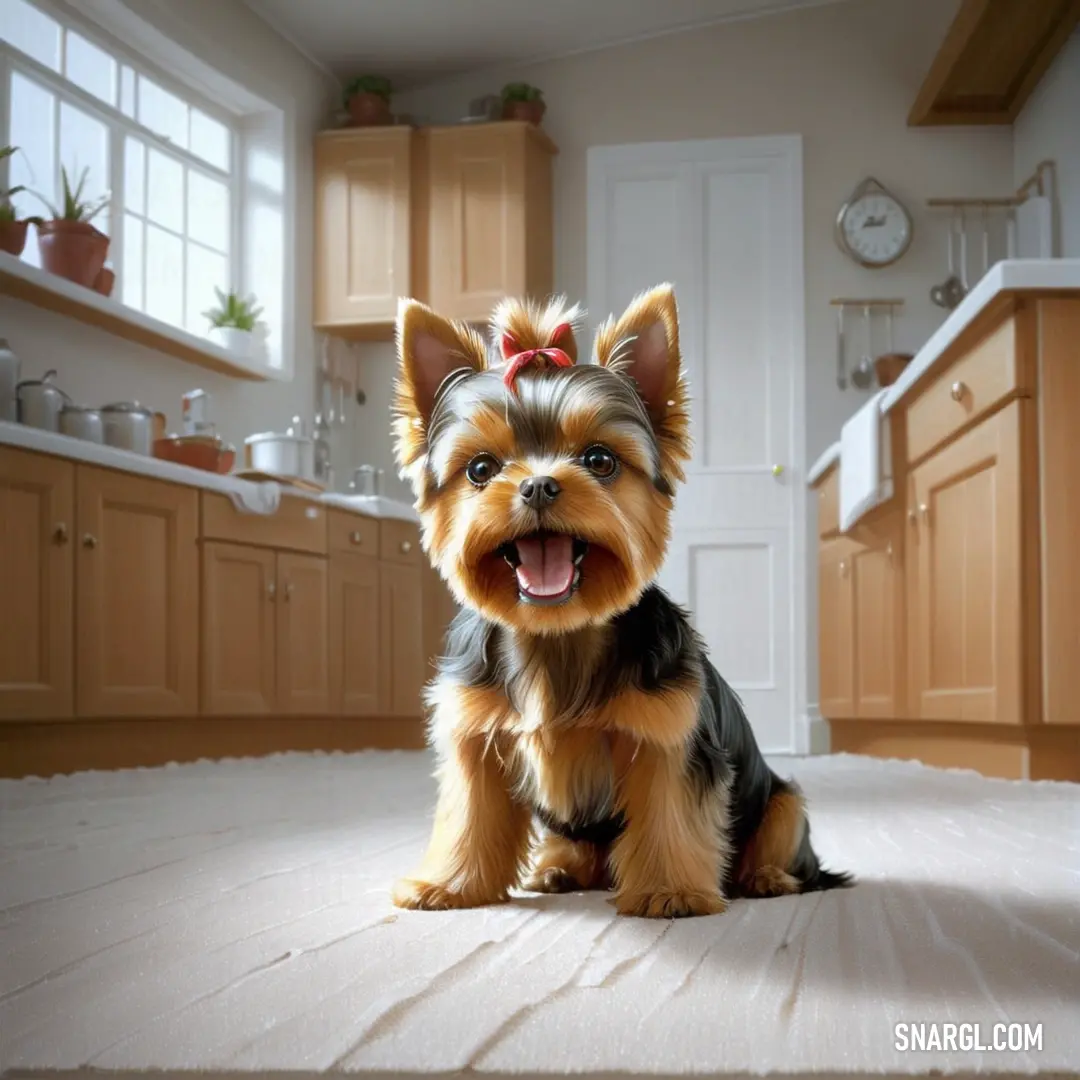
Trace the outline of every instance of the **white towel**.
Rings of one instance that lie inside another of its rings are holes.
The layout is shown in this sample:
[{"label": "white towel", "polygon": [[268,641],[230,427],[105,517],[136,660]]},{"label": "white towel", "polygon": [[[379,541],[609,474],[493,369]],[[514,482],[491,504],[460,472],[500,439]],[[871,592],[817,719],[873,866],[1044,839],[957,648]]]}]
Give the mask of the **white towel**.
[{"label": "white towel", "polygon": [[864,514],[892,496],[893,488],[891,473],[891,449],[888,423],[883,420],[880,410],[880,403],[887,391],[881,389],[844,424],[841,432],[839,525],[842,532],[848,531]]},{"label": "white towel", "polygon": [[262,482],[236,481],[228,489],[227,494],[235,508],[240,512],[267,515],[275,514],[279,506],[281,495],[281,485],[271,481]]}]

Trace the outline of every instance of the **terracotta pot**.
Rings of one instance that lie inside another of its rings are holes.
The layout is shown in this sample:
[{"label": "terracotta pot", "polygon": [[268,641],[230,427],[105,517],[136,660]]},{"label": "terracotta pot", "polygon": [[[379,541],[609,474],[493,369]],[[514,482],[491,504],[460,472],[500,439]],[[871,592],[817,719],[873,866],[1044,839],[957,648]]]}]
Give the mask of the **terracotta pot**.
[{"label": "terracotta pot", "polygon": [[546,104],[542,99],[533,101],[515,101],[505,102],[503,106],[502,119],[507,120],[519,120],[526,121],[539,126],[546,111]]},{"label": "terracotta pot", "polygon": [[879,356],[875,361],[875,369],[878,381],[880,387],[887,387],[896,382],[903,370],[913,358],[913,354],[903,353],[892,353]]},{"label": "terracotta pot", "polygon": [[38,227],[38,236],[42,267],[47,271],[92,289],[107,257],[110,239],[89,223],[58,219],[43,222]]},{"label": "terracotta pot", "polygon": [[381,96],[368,92],[362,92],[350,96],[348,103],[348,110],[354,126],[374,126],[391,124],[391,115],[388,102]]},{"label": "terracotta pot", "polygon": [[25,246],[28,222],[24,220],[0,223],[0,250],[15,256],[20,256]]},{"label": "terracotta pot", "polygon": [[115,282],[115,274],[112,269],[105,267],[96,276],[93,286],[96,291],[107,297],[111,295]]}]

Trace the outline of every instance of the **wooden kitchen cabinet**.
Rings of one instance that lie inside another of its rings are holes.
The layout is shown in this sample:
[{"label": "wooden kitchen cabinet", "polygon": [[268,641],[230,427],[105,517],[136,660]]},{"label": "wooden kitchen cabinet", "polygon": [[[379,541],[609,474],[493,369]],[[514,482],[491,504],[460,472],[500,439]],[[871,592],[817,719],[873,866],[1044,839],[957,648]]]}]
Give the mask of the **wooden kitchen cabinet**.
[{"label": "wooden kitchen cabinet", "polygon": [[111,470],[79,465],[76,474],[76,571],[75,594],[76,626],[77,713],[81,717],[167,716],[194,715],[198,704],[198,496],[194,489]]},{"label": "wooden kitchen cabinet", "polygon": [[428,303],[441,314],[471,322],[487,322],[494,306],[507,295],[545,299],[553,288],[553,250],[552,159],[557,150],[542,128],[523,122],[499,122],[478,125],[431,128],[421,134],[426,141],[428,254],[427,259]]},{"label": "wooden kitchen cabinet", "polygon": [[424,653],[423,618],[423,602],[419,566],[380,560],[379,569],[379,605],[381,688],[381,712],[388,716],[416,717],[422,713],[421,696],[426,676],[426,658]]},{"label": "wooden kitchen cabinet", "polygon": [[203,609],[202,712],[213,715],[321,715],[329,709],[328,583],[327,562],[323,557],[227,543],[207,542],[203,544],[202,605]]},{"label": "wooden kitchen cabinet", "polygon": [[354,128],[321,132],[315,138],[315,214],[314,323],[317,328],[351,337],[382,336],[393,326],[399,297],[414,295],[411,258],[412,227],[410,205],[413,129],[404,127]]},{"label": "wooden kitchen cabinet", "polygon": [[1028,400],[1016,400],[944,447],[912,471],[913,524],[908,555],[914,577],[910,640],[914,702],[920,719],[1018,724],[1023,722],[1023,531],[1020,479],[1022,411],[1035,407]]},{"label": "wooden kitchen cabinet", "polygon": [[201,711],[213,715],[267,715],[274,711],[276,695],[276,555],[272,550],[230,543],[204,542],[202,554],[202,646]]},{"label": "wooden kitchen cabinet", "polygon": [[855,716],[854,669],[854,610],[851,565],[855,544],[845,536],[837,536],[820,541],[818,559],[819,650],[819,705],[822,715],[827,718],[846,718]]},{"label": "wooden kitchen cabinet", "polygon": [[277,555],[277,711],[282,714],[320,715],[329,709],[328,583],[327,559],[314,556],[282,552]]},{"label": "wooden kitchen cabinet", "polygon": [[73,551],[75,466],[71,462],[0,446],[0,704],[0,720],[60,719],[72,717],[74,708],[73,636],[74,632]]},{"label": "wooden kitchen cabinet", "polygon": [[374,556],[335,551],[330,559],[329,645],[331,709],[336,714],[346,716],[372,716],[380,713],[380,564]]}]

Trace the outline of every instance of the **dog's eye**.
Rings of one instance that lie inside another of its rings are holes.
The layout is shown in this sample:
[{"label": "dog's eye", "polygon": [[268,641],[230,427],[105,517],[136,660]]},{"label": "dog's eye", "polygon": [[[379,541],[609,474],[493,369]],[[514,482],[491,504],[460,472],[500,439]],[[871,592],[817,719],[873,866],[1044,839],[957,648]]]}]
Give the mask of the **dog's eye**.
[{"label": "dog's eye", "polygon": [[482,453],[473,458],[466,467],[466,477],[475,487],[483,487],[501,471],[501,464],[490,454]]},{"label": "dog's eye", "polygon": [[607,479],[613,476],[617,467],[617,461],[613,453],[603,446],[594,446],[586,450],[582,457],[582,464],[595,476],[602,479]]}]

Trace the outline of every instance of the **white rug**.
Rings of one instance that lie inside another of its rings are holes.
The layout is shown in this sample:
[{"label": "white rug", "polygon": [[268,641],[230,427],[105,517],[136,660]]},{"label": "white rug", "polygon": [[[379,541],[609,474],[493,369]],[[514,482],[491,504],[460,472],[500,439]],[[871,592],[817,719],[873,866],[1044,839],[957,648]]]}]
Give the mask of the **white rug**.
[{"label": "white rug", "polygon": [[[810,800],[816,845],[829,866],[858,874],[854,890],[736,904],[723,916],[669,923],[616,918],[603,895],[528,896],[502,907],[461,913],[399,913],[387,899],[391,879],[411,868],[426,841],[433,791],[426,754],[370,753],[346,756],[301,755],[0,784],[0,1071],[71,1070],[417,1074],[468,1071],[484,1074],[856,1074],[1080,1072],[1080,786],[988,780],[971,774],[844,756],[779,764],[802,782]],[[993,1044],[996,1024],[1041,1025],[1041,1051],[971,1050],[972,1029],[958,1027],[956,1050],[899,1051],[894,1024],[981,1025],[980,1043]]]}]

